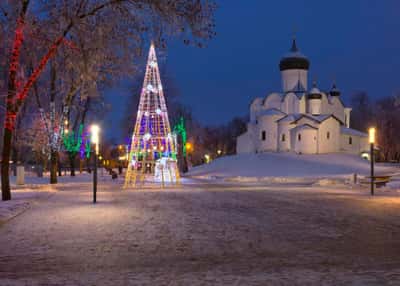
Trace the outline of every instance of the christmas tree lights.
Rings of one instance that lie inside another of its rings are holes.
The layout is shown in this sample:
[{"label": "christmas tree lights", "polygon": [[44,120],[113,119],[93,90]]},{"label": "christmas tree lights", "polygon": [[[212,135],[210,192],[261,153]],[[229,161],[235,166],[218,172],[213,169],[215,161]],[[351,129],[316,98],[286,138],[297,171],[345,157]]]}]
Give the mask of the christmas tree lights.
[{"label": "christmas tree lights", "polygon": [[177,166],[176,136],[172,134],[168,117],[168,113],[163,92],[155,50],[153,42],[150,47],[143,86],[142,88],[134,131],[132,136],[127,171],[125,179],[125,187],[135,186],[139,183],[142,184],[146,181],[151,180],[161,182],[163,186],[167,182],[177,183],[179,180],[179,172]]}]

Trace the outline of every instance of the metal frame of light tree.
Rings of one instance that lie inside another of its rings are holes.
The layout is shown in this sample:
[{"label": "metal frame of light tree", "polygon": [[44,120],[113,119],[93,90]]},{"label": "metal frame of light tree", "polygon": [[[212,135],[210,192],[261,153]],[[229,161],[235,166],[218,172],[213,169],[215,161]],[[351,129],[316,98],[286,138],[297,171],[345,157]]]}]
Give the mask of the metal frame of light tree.
[{"label": "metal frame of light tree", "polygon": [[[154,44],[151,42],[147,63],[145,75],[138,108],[135,126],[131,141],[131,145],[124,187],[135,186],[139,183],[143,185],[147,174],[155,176],[155,167],[161,167],[161,182],[163,186],[166,180],[166,175],[173,183],[179,183],[179,172],[177,164],[176,136],[172,134],[168,117],[168,113],[162,87]],[[166,160],[166,171],[162,165],[155,164],[163,158]]]}]

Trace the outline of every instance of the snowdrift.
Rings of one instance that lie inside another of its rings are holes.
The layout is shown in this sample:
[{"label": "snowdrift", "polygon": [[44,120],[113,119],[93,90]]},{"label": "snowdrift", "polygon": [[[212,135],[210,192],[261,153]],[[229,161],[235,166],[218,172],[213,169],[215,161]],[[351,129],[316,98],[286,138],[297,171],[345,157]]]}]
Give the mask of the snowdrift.
[{"label": "snowdrift", "polygon": [[[370,168],[369,162],[359,156],[340,153],[313,155],[300,155],[293,153],[274,153],[247,154],[242,154],[218,158],[210,163],[195,167],[190,170],[188,175],[195,177],[207,177],[226,178],[239,177],[244,180],[254,178],[275,177],[275,179],[292,177],[294,178],[307,177],[311,178],[332,177],[350,175],[356,173],[360,175],[368,175]],[[392,173],[400,171],[400,169],[395,167],[383,166],[376,164],[376,173]]]}]

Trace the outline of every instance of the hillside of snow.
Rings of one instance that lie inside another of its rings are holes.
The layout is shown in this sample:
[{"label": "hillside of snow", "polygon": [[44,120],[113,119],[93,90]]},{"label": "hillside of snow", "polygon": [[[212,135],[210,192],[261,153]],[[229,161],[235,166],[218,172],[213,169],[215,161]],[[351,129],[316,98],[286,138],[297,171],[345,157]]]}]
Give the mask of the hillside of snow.
[{"label": "hillside of snow", "polygon": [[[359,156],[339,153],[314,155],[300,155],[292,153],[274,153],[247,154],[242,154],[222,157],[212,161],[211,163],[195,167],[190,170],[188,175],[198,177],[220,177],[224,178],[235,177],[319,177],[349,175],[356,173],[362,175],[368,175],[370,171],[370,163]],[[399,172],[400,168],[384,166],[376,163],[376,173],[392,173]]]}]

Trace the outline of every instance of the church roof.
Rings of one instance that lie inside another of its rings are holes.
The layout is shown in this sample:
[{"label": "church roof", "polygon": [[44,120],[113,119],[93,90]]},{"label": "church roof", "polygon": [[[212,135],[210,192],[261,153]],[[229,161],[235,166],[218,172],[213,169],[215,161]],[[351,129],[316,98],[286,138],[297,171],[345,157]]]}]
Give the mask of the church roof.
[{"label": "church roof", "polygon": [[260,111],[258,114],[258,116],[264,116],[281,115],[285,115],[287,114],[275,108],[271,108],[269,109]]},{"label": "church roof", "polygon": [[341,94],[340,90],[336,87],[336,83],[333,83],[333,85],[329,93],[332,97],[336,96],[340,96]]},{"label": "church roof", "polygon": [[313,87],[310,91],[307,96],[308,99],[320,99],[322,98],[322,94],[320,90],[318,88],[316,84],[316,82],[313,83]]},{"label": "church roof", "polygon": [[343,124],[343,122],[338,118],[335,115],[331,114],[312,115],[309,114],[300,114],[302,115],[291,123],[295,123],[298,122],[301,118],[305,118],[304,117],[314,121],[318,123],[321,123],[326,120],[332,117],[333,118],[340,122],[339,123]]},{"label": "church roof", "polygon": [[290,129],[293,130],[298,130],[311,129],[315,130],[319,129],[309,124],[306,123],[301,125],[294,127],[296,128]]},{"label": "church roof", "polygon": [[305,93],[306,91],[306,90],[301,81],[300,80],[299,78],[297,82],[297,83],[293,90],[294,93]]},{"label": "church roof", "polygon": [[277,122],[287,122],[287,121],[291,122],[295,121],[301,117],[303,115],[298,113],[296,114],[288,114],[285,116],[277,120]]},{"label": "church roof", "polygon": [[355,136],[364,137],[368,137],[368,134],[351,128],[349,128],[342,126],[341,129],[341,133],[344,134]]},{"label": "church roof", "polygon": [[310,65],[310,63],[307,57],[301,53],[297,47],[296,40],[297,39],[293,39],[292,44],[292,46],[289,52],[290,53],[285,54],[283,58],[281,60],[279,66],[281,71],[285,70],[296,69],[308,70]]}]

